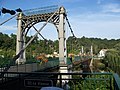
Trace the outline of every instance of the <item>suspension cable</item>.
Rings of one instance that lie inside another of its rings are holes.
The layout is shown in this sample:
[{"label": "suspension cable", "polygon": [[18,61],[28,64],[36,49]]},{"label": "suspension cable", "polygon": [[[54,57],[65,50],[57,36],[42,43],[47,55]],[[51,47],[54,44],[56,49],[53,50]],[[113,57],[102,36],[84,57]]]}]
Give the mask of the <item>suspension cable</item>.
[{"label": "suspension cable", "polygon": [[75,36],[71,26],[67,17],[67,14],[66,16],[66,20],[70,29],[73,36],[74,38]]},{"label": "suspension cable", "polygon": [[[71,32],[73,36],[75,42],[74,42],[77,47],[79,46],[78,40],[73,31],[69,21],[67,17],[67,14],[66,16],[66,20],[70,29]],[[73,47],[71,45],[71,47],[73,51]],[[71,43],[72,43],[72,42],[71,41]]]},{"label": "suspension cable", "polygon": [[12,19],[16,16],[19,14],[17,14],[15,15],[1,23],[0,26]]}]

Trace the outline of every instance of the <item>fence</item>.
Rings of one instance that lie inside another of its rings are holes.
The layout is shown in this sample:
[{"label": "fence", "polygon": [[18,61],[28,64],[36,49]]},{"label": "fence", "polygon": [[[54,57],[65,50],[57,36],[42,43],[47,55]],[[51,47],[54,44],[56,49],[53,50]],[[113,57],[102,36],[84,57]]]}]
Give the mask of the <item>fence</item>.
[{"label": "fence", "polygon": [[[64,88],[64,90],[66,90],[65,88],[67,87],[68,90],[69,87],[69,90],[120,90],[120,79],[117,74],[107,73],[64,73],[40,72],[33,72],[29,73],[21,72],[1,72],[0,86],[0,90],[39,90],[43,87],[57,87]],[[63,75],[69,76],[73,78],[66,79],[68,78],[62,78]]]}]

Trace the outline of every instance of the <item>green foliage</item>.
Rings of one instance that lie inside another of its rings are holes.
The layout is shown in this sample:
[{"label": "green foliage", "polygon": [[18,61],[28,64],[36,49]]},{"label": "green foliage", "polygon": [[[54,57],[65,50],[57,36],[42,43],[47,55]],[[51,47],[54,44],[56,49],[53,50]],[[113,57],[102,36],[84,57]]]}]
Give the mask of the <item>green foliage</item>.
[{"label": "green foliage", "polygon": [[103,74],[97,75],[98,74],[94,75],[86,75],[85,79],[84,77],[83,79],[83,75],[73,75],[72,78],[77,80],[73,81],[69,81],[69,85],[71,88],[71,90],[110,90],[111,86],[112,87],[110,82],[111,80],[111,76],[106,74],[107,75]]},{"label": "green foliage", "polygon": [[99,62],[97,67],[101,70],[105,70],[105,64],[101,63],[100,64]]},{"label": "green foliage", "polygon": [[105,57],[102,62],[106,65],[108,64],[108,67],[112,70],[120,75],[120,70],[119,72],[120,66],[120,51],[119,51],[115,49],[110,49],[112,50],[108,50]]},{"label": "green foliage", "polygon": [[[120,39],[116,40],[112,39],[111,40],[96,38],[88,38],[83,36],[82,38],[69,37],[67,40],[67,53],[70,53],[79,54],[81,50],[81,47],[84,46],[84,52],[86,53],[90,53],[90,49],[91,45],[93,46],[93,50],[94,54],[96,54],[97,55],[100,50],[104,48],[109,49],[115,48],[113,49],[116,50],[116,57],[117,55],[118,57],[117,53],[118,54],[120,55],[120,53],[117,52],[120,48]],[[27,58],[31,58],[31,57],[39,55],[40,53],[51,54],[55,51],[58,52],[59,50],[59,44],[58,40],[53,41],[51,40],[39,40],[37,36],[27,48],[26,51]],[[0,33],[0,56],[2,55],[6,58],[12,58],[14,54],[15,56],[16,46],[16,36],[15,34],[11,34],[10,36],[6,34]],[[26,42],[27,42],[33,37],[31,36],[27,36],[26,38]],[[106,57],[112,58],[114,58],[109,55]]]},{"label": "green foliage", "polygon": [[84,52],[86,53],[90,52],[90,48],[92,44],[93,48],[94,55],[95,53],[97,55],[100,50],[103,49],[110,49],[117,46],[114,46],[120,42],[119,38],[118,40],[111,39],[111,40],[96,38],[88,38],[83,36],[82,38],[78,38],[70,37],[67,39],[67,45],[68,53],[73,53],[77,54],[81,51],[81,47],[84,46]]}]

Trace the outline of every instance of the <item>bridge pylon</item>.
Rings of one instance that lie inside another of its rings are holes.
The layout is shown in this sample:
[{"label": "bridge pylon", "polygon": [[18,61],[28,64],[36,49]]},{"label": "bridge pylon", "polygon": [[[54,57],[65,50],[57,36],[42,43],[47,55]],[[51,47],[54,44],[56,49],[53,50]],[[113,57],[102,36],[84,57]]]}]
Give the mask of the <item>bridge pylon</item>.
[{"label": "bridge pylon", "polygon": [[[59,72],[66,72],[66,74],[68,70],[67,69],[67,64],[66,57],[67,59],[66,46],[65,29],[65,21],[67,14],[66,16],[66,11],[64,7],[52,6],[50,7],[49,5],[49,7],[33,9],[28,10],[24,10],[24,11],[19,13],[17,19],[18,23],[17,38],[16,52],[16,56],[18,56],[17,60],[16,61],[17,64],[20,64],[26,62],[26,57],[25,52],[26,52],[25,50],[27,47],[34,39],[47,24],[48,23],[52,23],[56,28],[58,33],[59,47],[59,65],[60,67]],[[26,39],[26,35],[27,35],[30,28],[33,27],[35,28],[35,24],[39,23],[40,22],[45,22],[45,23],[36,33],[31,40],[27,42]],[[63,69],[64,66],[64,71]]]},{"label": "bridge pylon", "polygon": [[[22,19],[23,13],[20,12],[18,15],[17,19],[18,23],[17,37],[16,46],[16,55],[22,50],[25,45],[25,32],[22,32],[23,30],[22,24],[23,25]],[[26,60],[25,49],[23,52],[16,61],[17,64],[21,64],[26,62]]]},{"label": "bridge pylon", "polygon": [[[66,48],[66,44],[65,31],[65,25],[66,11],[64,7],[62,7],[61,6],[60,11],[59,15],[60,13],[59,18],[60,22],[59,20],[58,30],[59,42],[59,67],[60,65],[59,72],[62,73],[68,73],[68,68],[67,63],[66,59],[67,61],[66,57],[67,58]],[[70,77],[63,75],[62,78],[67,79]],[[61,81],[64,82],[65,82],[65,80]]]}]

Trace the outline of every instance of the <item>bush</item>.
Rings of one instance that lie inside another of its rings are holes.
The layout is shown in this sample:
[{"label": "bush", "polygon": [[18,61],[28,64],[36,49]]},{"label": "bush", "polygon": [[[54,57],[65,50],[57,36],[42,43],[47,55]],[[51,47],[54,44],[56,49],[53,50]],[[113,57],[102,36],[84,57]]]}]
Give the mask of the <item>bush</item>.
[{"label": "bush", "polygon": [[97,65],[97,68],[101,69],[99,70],[104,70],[105,68],[105,64],[99,62]]}]

